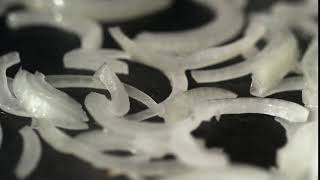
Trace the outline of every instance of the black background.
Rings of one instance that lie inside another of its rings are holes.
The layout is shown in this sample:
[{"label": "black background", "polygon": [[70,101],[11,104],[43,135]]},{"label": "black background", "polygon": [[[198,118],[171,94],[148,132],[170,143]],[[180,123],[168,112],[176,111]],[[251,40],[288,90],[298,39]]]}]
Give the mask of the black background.
[{"label": "black background", "polygon": [[[286,144],[285,130],[269,116],[256,114],[245,114],[241,115],[223,115],[219,123],[214,118],[208,123],[204,123],[192,134],[197,138],[204,138],[207,146],[223,148],[234,162],[245,163],[267,168],[275,165],[276,150]],[[63,69],[61,59],[65,53],[80,46],[79,40],[76,36],[57,29],[45,27],[29,27],[14,31],[6,29],[5,19],[3,15],[0,19],[0,55],[12,51],[19,51],[22,61],[22,67],[27,70],[33,72],[37,70],[45,74],[92,74],[92,72],[76,71]],[[131,37],[143,30],[158,31],[171,31],[195,28],[215,18],[206,8],[185,0],[176,0],[174,7],[151,16],[119,24]],[[124,177],[108,178],[107,171],[96,170],[87,164],[73,157],[58,153],[42,141],[43,147],[43,156],[37,169],[28,179],[37,180],[78,180],[127,179]],[[13,169],[18,160],[22,148],[21,139],[18,134],[18,130],[25,125],[30,123],[29,119],[9,115],[0,111],[0,120],[3,127],[4,139],[0,154],[0,180],[14,180]],[[142,90],[159,102],[165,99],[171,91],[168,79],[158,70],[137,63],[129,63],[130,76],[120,75],[120,79]],[[191,79],[188,71],[189,89],[206,86],[219,87],[227,89],[237,93],[241,97],[250,97],[249,90],[251,78],[247,76],[233,80],[219,83],[198,84]],[[251,0],[246,10],[246,15],[253,12],[266,11],[276,1],[272,0]],[[278,93],[270,97],[292,101],[301,104],[301,92]],[[83,104],[84,97],[92,90],[84,89],[62,89]],[[107,32],[107,28],[110,24],[103,24],[105,36],[104,48],[118,47]],[[131,99],[132,105],[130,113],[142,110],[146,107]],[[241,58],[235,58],[229,62],[210,67],[216,68],[241,61]],[[301,52],[305,50],[308,40],[300,39]],[[19,67],[15,66],[8,71],[9,76],[13,76]],[[156,117],[148,120],[155,122],[161,122],[162,118]],[[22,9],[24,7],[14,6],[9,11]],[[72,135],[79,132],[66,132]],[[165,159],[175,158],[169,155]],[[231,42],[240,37],[236,37]]]}]

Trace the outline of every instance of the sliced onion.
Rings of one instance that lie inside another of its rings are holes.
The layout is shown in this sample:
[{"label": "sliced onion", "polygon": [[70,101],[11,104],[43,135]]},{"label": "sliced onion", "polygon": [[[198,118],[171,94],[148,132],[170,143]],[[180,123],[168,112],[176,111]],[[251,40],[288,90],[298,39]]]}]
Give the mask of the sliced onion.
[{"label": "sliced onion", "polygon": [[217,19],[213,21],[213,20],[207,24],[197,28],[198,29],[187,30],[178,32],[160,33],[155,33],[147,32],[139,34],[136,38],[136,42],[141,45],[159,51],[169,53],[182,54],[187,53],[191,53],[201,49],[220,44],[230,39],[239,33],[244,23],[244,16],[242,10],[235,3],[223,0],[194,0],[194,2],[201,4],[208,8],[212,11],[214,11],[217,16]]},{"label": "sliced onion", "polygon": [[8,26],[13,29],[22,28],[28,26],[40,25],[53,27],[60,28],[69,32],[77,34],[80,38],[81,42],[81,47],[85,49],[94,49],[98,48],[102,45],[103,39],[103,34],[102,29],[99,24],[89,19],[72,17],[73,16],[63,16],[59,14],[51,13],[25,12],[13,12],[8,15],[7,22]]},{"label": "sliced onion", "polygon": [[108,155],[103,154],[93,147],[91,147],[77,140],[70,137],[59,130],[47,121],[43,121],[39,120],[40,125],[38,131],[45,142],[61,153],[73,155],[89,163],[95,167],[101,169],[110,169],[111,174],[115,175],[123,173],[131,177],[156,176],[162,176],[171,175],[179,173],[185,172],[188,168],[176,162],[160,162],[152,163],[142,157],[130,157],[126,158],[122,157],[115,157]]},{"label": "sliced onion", "polygon": [[39,163],[41,158],[42,150],[41,144],[40,140],[38,136],[33,130],[33,129],[27,126],[23,127],[19,132],[22,137],[23,141],[23,147],[21,156],[14,171],[15,174],[18,179],[24,179],[26,178],[35,170]]},{"label": "sliced onion", "polygon": [[111,104],[109,112],[112,113],[117,116],[121,116],[125,114],[129,111],[130,107],[129,97],[123,85],[117,76],[112,70],[111,68],[108,64],[104,64],[104,65],[100,67],[94,75],[95,78],[101,82],[110,93],[111,95]]},{"label": "sliced onion", "polygon": [[25,110],[18,100],[12,95],[8,86],[8,82],[6,74],[7,67],[8,68],[20,62],[19,54],[17,52],[13,52],[0,57],[0,71],[1,75],[0,80],[0,109],[3,111],[14,115],[28,117],[29,113]]},{"label": "sliced onion", "polygon": [[185,75],[185,70],[187,69],[182,68],[183,66],[181,61],[177,61],[172,55],[166,55],[156,52],[149,48],[140,46],[133,41],[128,38],[118,27],[110,28],[109,31],[111,35],[119,44],[123,49],[131,55],[132,59],[139,63],[140,63],[156,68],[160,70],[167,76],[170,81],[172,88],[171,95],[166,99],[170,99],[181,92],[186,91],[188,87],[188,81]]},{"label": "sliced onion", "polygon": [[228,60],[234,58],[239,55],[245,55],[248,60],[252,59],[259,51],[255,49],[255,44],[258,40],[262,38],[266,31],[266,28],[259,18],[257,18],[252,20],[247,29],[243,38],[233,43],[218,47],[213,47],[201,50],[189,55],[180,60],[184,62],[187,69],[195,69],[217,64]]},{"label": "sliced onion", "polygon": [[291,71],[297,66],[299,53],[297,42],[293,34],[287,31],[279,29],[274,29],[269,32],[271,34],[270,41],[267,47],[260,53],[255,56],[253,60],[249,61],[245,61],[232,66],[226,67],[221,69],[207,70],[201,70],[193,71],[191,75],[198,82],[217,82],[232,79],[246,75],[252,73],[252,82],[250,91],[252,95],[259,96],[264,96],[268,91],[276,86],[283,78],[287,74]]},{"label": "sliced onion", "polygon": [[110,101],[104,96],[100,94],[94,93],[90,93],[86,98],[85,103],[86,107],[89,112],[98,123],[107,129],[111,130],[115,132],[119,131],[120,128],[122,132],[122,133],[130,136],[138,134],[143,134],[143,135],[161,132],[165,131],[168,128],[163,124],[157,124],[146,122],[139,122],[129,121],[119,117],[116,117],[112,116],[112,114],[108,112],[108,108],[110,107]]},{"label": "sliced onion", "polygon": [[287,145],[278,152],[277,160],[279,167],[280,171],[287,175],[291,179],[308,179],[312,180],[314,179],[318,179],[318,175],[316,172],[315,174],[309,173],[313,170],[318,167],[317,162],[318,132],[318,121],[313,121],[302,126],[290,140]]},{"label": "sliced onion", "polygon": [[85,112],[82,109],[81,105],[74,100],[66,94],[56,89],[51,86],[44,80],[44,76],[38,72],[35,76],[31,74],[26,71],[20,69],[16,75],[13,82],[13,92],[20,102],[30,115],[32,117],[40,118],[49,121],[53,121],[56,126],[69,129],[84,129],[89,128],[85,122],[89,120],[88,119]]},{"label": "sliced onion", "polygon": [[305,85],[304,78],[300,76],[296,76],[298,77],[292,77],[283,79],[276,87],[272,89],[264,95],[267,96],[277,93],[289,91],[294,91],[301,90],[305,88]]},{"label": "sliced onion", "polygon": [[[88,88],[105,89],[105,87],[99,82],[98,82],[90,76],[78,75],[49,75],[45,77],[48,82],[48,83],[57,88]],[[153,109],[157,106],[157,103],[148,95],[136,88],[128,84],[123,83],[125,89],[129,96],[146,105],[148,108]]]},{"label": "sliced onion", "polygon": [[136,150],[132,145],[133,137],[125,136],[109,132],[107,132],[104,130],[95,130],[97,131],[85,132],[87,133],[82,133],[74,138],[86,144],[91,147],[93,147],[98,150],[102,152],[106,151],[119,150],[127,150],[134,154],[136,154]]},{"label": "sliced onion", "polygon": [[197,143],[190,133],[190,131],[188,123],[190,123],[190,119],[186,121],[183,121],[176,124],[171,133],[170,143],[170,147],[175,155],[176,155],[178,159],[187,165],[197,168],[219,168],[227,166],[228,162],[227,156],[221,151],[210,151],[205,148],[206,147]]},{"label": "sliced onion", "polygon": [[91,18],[108,22],[122,21],[126,21],[132,19],[152,14],[167,8],[172,4],[172,0],[168,0],[154,1],[150,2],[149,0],[129,0],[113,1],[97,0],[93,1],[81,0],[63,0],[59,1],[45,0],[22,0],[23,3],[33,10],[40,11],[48,12],[49,11],[58,12],[66,14],[73,14],[79,16],[83,16]]},{"label": "sliced onion", "polygon": [[309,114],[309,110],[298,104],[278,99],[266,98],[237,98],[235,99],[230,99],[216,100],[204,101],[195,106],[194,115],[196,119],[204,120],[208,120],[212,116],[216,115],[229,114],[257,113],[269,115],[279,117],[286,120],[290,122],[306,122]]},{"label": "sliced onion", "polygon": [[303,91],[303,100],[306,105],[310,108],[317,108],[318,106],[318,55],[318,37],[316,37],[311,44],[308,49],[303,58],[302,63],[302,68],[306,83],[306,87]]},{"label": "sliced onion", "polygon": [[67,68],[96,71],[105,63],[108,63],[114,72],[118,73],[127,74],[129,73],[128,65],[124,62],[117,60],[118,59],[130,59],[130,56],[126,53],[122,51],[113,49],[102,49],[96,50],[80,49],[76,49],[78,50],[73,50],[69,52],[65,55],[63,59],[64,67]]}]

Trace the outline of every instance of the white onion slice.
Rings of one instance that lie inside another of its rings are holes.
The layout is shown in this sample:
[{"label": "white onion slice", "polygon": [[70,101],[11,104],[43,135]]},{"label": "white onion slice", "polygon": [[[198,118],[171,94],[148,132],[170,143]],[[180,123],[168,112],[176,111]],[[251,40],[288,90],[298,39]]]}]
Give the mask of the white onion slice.
[{"label": "white onion slice", "polygon": [[27,117],[29,116],[28,112],[24,109],[18,100],[12,95],[8,86],[8,82],[6,74],[7,67],[8,68],[20,62],[19,54],[17,52],[13,52],[11,53],[10,53],[0,57],[0,74],[1,72],[0,81],[0,109],[5,112],[18,116],[23,116]]},{"label": "white onion slice", "polygon": [[309,114],[309,110],[298,104],[278,99],[266,98],[237,98],[235,99],[229,99],[217,100],[203,101],[196,106],[194,112],[194,118],[202,120],[207,120],[216,114],[220,115],[225,114],[235,114],[252,113],[256,113],[269,115],[279,117],[288,121],[293,122],[306,122]]},{"label": "white onion slice", "polygon": [[184,172],[188,169],[186,167],[176,162],[167,162],[151,163],[147,160],[142,157],[129,157],[125,158],[121,157],[114,157],[110,155],[106,155],[100,152],[93,147],[88,146],[84,143],[72,138],[65,134],[61,131],[54,127],[50,122],[42,121],[40,119],[38,131],[45,142],[49,144],[55,149],[61,153],[73,155],[89,163],[95,167],[101,169],[109,169],[111,174],[116,175],[123,173],[129,176],[137,177],[158,175],[160,176],[171,175]]},{"label": "white onion slice", "polygon": [[129,111],[130,107],[129,97],[122,83],[115,73],[114,73],[109,65],[105,63],[105,64],[100,67],[94,75],[94,79],[95,78],[101,82],[110,93],[111,95],[111,99],[110,104],[111,104],[109,112],[116,116],[121,116],[125,114]]},{"label": "white onion slice", "polygon": [[300,76],[296,76],[298,77],[291,77],[283,79],[276,87],[272,89],[264,95],[267,96],[277,93],[289,91],[294,91],[301,90],[305,89],[306,84],[305,86],[304,78]]},{"label": "white onion slice", "polygon": [[185,75],[185,70],[183,67],[183,61],[178,61],[174,59],[172,55],[165,55],[154,51],[150,48],[140,46],[130,39],[121,31],[119,27],[111,28],[110,27],[109,31],[111,35],[119,44],[125,51],[129,53],[134,61],[156,68],[160,70],[167,76],[170,81],[172,88],[171,95],[166,99],[169,99],[178,94],[188,89],[188,81]]},{"label": "white onion slice", "polygon": [[59,14],[51,13],[52,14],[47,13],[29,12],[13,12],[8,15],[7,22],[8,26],[13,29],[24,28],[22,27],[38,25],[49,26],[59,28],[69,32],[74,33],[80,37],[81,43],[81,47],[85,49],[94,49],[98,48],[102,45],[103,39],[102,29],[99,24],[89,19],[72,17],[73,16],[63,16]]},{"label": "white onion slice", "polygon": [[[257,167],[252,166],[240,165],[235,165],[225,168],[215,168],[217,169],[212,168],[196,169],[177,176],[166,178],[160,179],[163,180],[193,180],[197,179],[206,180],[269,180],[274,178],[270,171],[264,170]],[[285,179],[280,179],[283,180]]]},{"label": "white onion slice", "polygon": [[93,1],[83,0],[63,0],[59,1],[47,0],[22,0],[23,3],[33,10],[48,12],[49,11],[57,12],[67,14],[73,14],[79,16],[83,16],[107,22],[124,21],[130,20],[136,18],[142,17],[147,15],[152,14],[167,8],[172,4],[172,0],[151,1],[147,0],[127,0],[115,1],[97,0]]},{"label": "white onion slice", "polygon": [[313,41],[309,47],[302,60],[302,68],[306,83],[306,87],[303,91],[303,102],[310,108],[317,108],[318,106],[318,55],[318,37],[316,37]]},{"label": "white onion slice", "polygon": [[22,137],[23,141],[22,140],[23,144],[22,153],[20,158],[14,171],[15,174],[18,179],[24,179],[28,177],[36,168],[40,161],[42,152],[42,149],[40,140],[38,136],[31,127],[26,126],[19,131],[19,132]]},{"label": "white onion slice", "polygon": [[[49,75],[45,77],[47,82],[53,86],[57,88],[90,88],[101,89],[105,89],[105,87],[100,83],[102,82],[98,82],[90,76],[80,75]],[[152,109],[156,107],[157,103],[148,95],[142,91],[128,84],[123,83],[125,89],[129,96],[133,98],[147,106],[147,107]]]},{"label": "white onion slice", "polygon": [[217,82],[232,79],[246,75],[252,73],[252,82],[250,90],[251,94],[258,96],[264,96],[268,91],[276,86],[284,77],[287,74],[291,71],[297,66],[299,53],[297,42],[293,34],[287,31],[279,29],[272,29],[270,33],[270,41],[266,48],[254,57],[254,59],[249,61],[245,61],[232,66],[229,66],[224,68],[211,70],[202,70],[192,71],[191,76],[198,82]]},{"label": "white onion slice", "polygon": [[311,180],[318,179],[318,175],[316,172],[315,174],[309,173],[318,166],[317,160],[318,134],[318,121],[314,121],[303,125],[289,141],[287,145],[278,152],[277,160],[279,167],[280,171],[287,175],[291,179],[307,179]]},{"label": "white onion slice", "polygon": [[266,28],[259,18],[255,18],[257,19],[253,19],[249,26],[246,30],[244,37],[237,41],[223,46],[213,47],[201,50],[191,54],[181,59],[184,63],[187,69],[196,69],[216,64],[221,63],[230,59],[234,58],[239,55],[244,55],[249,60],[259,52],[255,47],[255,43],[260,39],[261,39],[266,32]]},{"label": "white onion slice", "polygon": [[72,129],[84,129],[89,128],[85,122],[89,120],[88,119],[85,112],[82,109],[81,105],[66,94],[54,88],[47,83],[44,79],[44,75],[38,73],[34,76],[26,71],[20,69],[16,75],[13,81],[13,91],[18,100],[29,113],[31,117],[34,117],[43,119],[46,121],[54,121],[55,125],[63,128]]},{"label": "white onion slice", "polygon": [[126,53],[122,51],[114,49],[102,49],[96,50],[80,49],[76,49],[78,50],[73,50],[65,54],[63,60],[64,67],[67,68],[96,71],[105,63],[108,63],[114,72],[118,73],[127,74],[129,73],[128,65],[124,62],[117,60],[118,59],[130,59],[130,56]]},{"label": "white onion slice", "polygon": [[215,150],[216,151],[211,150],[207,150],[203,144],[200,144],[191,136],[189,127],[190,120],[186,120],[178,123],[174,127],[171,132],[170,144],[170,148],[180,161],[181,161],[187,165],[197,168],[219,168],[227,166],[228,162],[227,156],[221,151]]},{"label": "white onion slice", "polygon": [[161,132],[165,131],[168,128],[163,124],[157,124],[146,122],[138,122],[126,120],[122,118],[112,116],[112,114],[108,112],[108,108],[110,107],[110,103],[107,98],[103,95],[96,93],[90,93],[86,98],[85,103],[86,107],[89,112],[97,122],[105,128],[111,130],[115,132],[118,132],[120,128],[122,133],[130,136],[138,134],[142,134],[143,135]]},{"label": "white onion slice", "polygon": [[141,45],[147,47],[154,49],[158,51],[169,53],[180,54],[191,53],[201,49],[220,44],[230,39],[239,33],[244,23],[244,16],[241,8],[237,7],[235,3],[223,0],[194,0],[194,2],[201,4],[208,8],[212,11],[214,11],[217,17],[216,20],[213,20],[207,24],[192,30],[186,30],[178,32],[159,33],[155,33],[147,32],[139,34],[136,38],[136,42]]},{"label": "white onion slice", "polygon": [[127,150],[134,154],[136,153],[136,151],[132,145],[132,143],[133,137],[125,136],[109,132],[105,130],[95,130],[97,131],[85,132],[87,133],[82,133],[79,135],[77,135],[75,139],[80,141],[102,152],[106,151],[119,150]]}]

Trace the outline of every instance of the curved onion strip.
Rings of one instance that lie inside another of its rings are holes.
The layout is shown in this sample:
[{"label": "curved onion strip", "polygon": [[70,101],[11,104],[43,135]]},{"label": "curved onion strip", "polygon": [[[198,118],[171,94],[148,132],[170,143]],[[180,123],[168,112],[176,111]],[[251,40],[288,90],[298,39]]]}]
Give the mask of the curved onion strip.
[{"label": "curved onion strip", "polygon": [[154,114],[154,109],[148,109],[135,114],[124,117],[127,119],[138,121],[142,121],[150,117],[157,115],[164,118],[166,122],[175,122],[176,120],[180,120],[187,117],[196,103],[201,101],[213,99],[218,99],[235,98],[238,96],[230,91],[218,88],[210,87],[202,87],[200,88],[192,89],[184,92],[170,99],[166,100],[158,105],[158,108],[162,108],[155,112],[158,114]]},{"label": "curved onion strip", "polygon": [[1,75],[0,80],[0,109],[5,112],[18,116],[30,117],[29,116],[29,115],[16,98],[12,95],[8,86],[8,82],[6,74],[7,67],[8,68],[20,62],[19,54],[15,52],[11,52],[13,53],[10,53],[0,57],[0,71]]},{"label": "curved onion strip", "polygon": [[30,114],[31,117],[35,117],[40,118],[47,120],[54,121],[55,125],[63,128],[72,129],[84,129],[88,128],[87,124],[84,122],[89,120],[88,119],[85,112],[82,109],[81,105],[66,94],[56,89],[51,86],[44,80],[44,76],[39,73],[35,75],[30,74],[26,71],[20,69],[16,75],[13,81],[13,91],[15,95]]},{"label": "curved onion strip", "polygon": [[217,82],[232,79],[246,75],[252,73],[252,82],[250,90],[251,94],[258,96],[264,96],[268,91],[276,86],[282,79],[285,75],[291,71],[296,68],[299,52],[296,40],[292,33],[286,31],[280,30],[275,31],[275,28],[272,32],[268,32],[271,34],[270,41],[266,48],[254,57],[254,59],[249,61],[245,61],[232,66],[229,66],[224,68],[211,70],[197,70],[191,72],[192,77],[198,82]]},{"label": "curved onion strip", "polygon": [[178,123],[174,127],[171,132],[170,144],[170,148],[180,161],[181,161],[187,165],[197,168],[219,168],[227,166],[228,162],[227,156],[222,152],[216,151],[209,151],[201,144],[197,143],[190,133],[189,124],[191,120],[187,120]]},{"label": "curved onion strip", "polygon": [[294,135],[289,141],[287,145],[278,152],[277,159],[277,163],[279,167],[280,171],[292,179],[317,179],[318,174],[311,174],[312,168],[316,168],[317,164],[314,164],[316,157],[318,153],[316,149],[317,149],[318,137],[318,121],[313,121],[302,126]]},{"label": "curved onion strip", "polygon": [[63,0],[59,1],[45,0],[22,0],[22,2],[30,8],[34,10],[47,12],[50,11],[63,13],[68,14],[73,14],[79,16],[83,16],[107,22],[124,21],[152,14],[167,8],[172,4],[172,0],[151,1],[147,0],[129,0],[113,1],[97,0],[93,1],[81,0]]},{"label": "curved onion strip", "polygon": [[246,56],[246,58],[252,59],[252,57],[256,55],[259,51],[255,49],[255,44],[258,40],[262,38],[266,31],[264,24],[263,25],[258,17],[257,19],[252,20],[247,29],[243,38],[235,42],[219,47],[213,47],[198,51],[185,57],[185,58],[180,60],[184,62],[186,69],[196,69],[212,65],[218,64],[233,58],[241,54]]},{"label": "curved onion strip", "polygon": [[306,106],[311,109],[317,109],[318,107],[318,92],[319,94],[318,87],[318,37],[316,37],[313,41],[312,43],[305,54],[302,60],[302,70],[305,77],[306,85],[306,87],[302,92],[303,101]]},{"label": "curved onion strip", "polygon": [[75,139],[80,141],[102,152],[106,151],[119,150],[129,150],[130,152],[135,154],[136,150],[133,147],[131,142],[133,139],[133,137],[125,136],[120,135],[109,132],[107,132],[104,130],[95,130],[97,131],[85,132],[87,133],[82,133],[79,135],[77,135]]},{"label": "curved onion strip", "polygon": [[[225,168],[221,168],[211,169],[213,168],[196,169],[185,173],[181,175],[171,177],[167,178],[163,178],[160,180],[193,180],[197,179],[206,180],[238,180],[269,180],[273,178],[274,178],[270,172],[266,170],[261,169],[257,167],[252,166],[240,165],[232,165],[232,166]],[[280,178],[283,180],[285,179]]]},{"label": "curved onion strip", "polygon": [[86,144],[79,141],[68,136],[48,122],[39,120],[39,128],[37,129],[44,141],[51,145],[55,149],[60,152],[66,154],[70,154],[75,156],[89,163],[95,167],[101,169],[110,169],[112,174],[119,174],[124,173],[130,176],[150,176],[157,175],[161,176],[171,174],[175,174],[183,172],[188,168],[176,162],[167,162],[151,163],[147,160],[143,158],[139,157],[137,158],[133,157],[125,158],[117,157],[106,155],[100,152],[96,149],[86,145]]},{"label": "curved onion strip", "polygon": [[210,119],[210,117],[215,115],[230,114],[256,113],[269,115],[279,117],[288,121],[293,122],[306,122],[309,114],[309,110],[298,104],[278,99],[264,98],[238,98],[234,99],[214,100],[207,101],[203,101],[196,106],[194,112],[196,118],[201,120],[205,120]]},{"label": "curved onion strip", "polygon": [[289,91],[294,91],[301,90],[305,88],[305,85],[304,78],[300,76],[296,77],[291,77],[283,79],[276,87],[272,89],[264,95],[267,96],[277,93]]},{"label": "curved onion strip", "polygon": [[130,107],[129,97],[122,83],[115,73],[112,70],[109,66],[109,65],[105,63],[105,64],[100,67],[94,75],[94,79],[95,78],[101,82],[110,93],[111,95],[110,108],[112,108],[108,111],[110,112],[117,116],[121,116],[125,114],[129,111]]},{"label": "curved onion strip", "polygon": [[179,121],[188,117],[194,108],[197,104],[203,101],[218,99],[223,99],[236,98],[237,96],[236,94],[230,91],[218,88],[212,87],[202,87],[198,88],[192,89],[182,93],[171,99],[162,103],[165,109],[164,114],[160,115],[160,116],[164,117],[165,121],[168,123]]},{"label": "curved onion strip", "polygon": [[7,23],[10,28],[15,29],[24,27],[29,26],[39,25],[50,26],[63,29],[69,32],[77,34],[80,38],[81,42],[81,47],[85,49],[94,49],[98,48],[102,45],[103,37],[102,30],[99,24],[91,20],[82,18],[78,18],[69,16],[64,16],[57,14],[52,13],[52,14],[45,13],[29,12],[16,12],[8,14]]},{"label": "curved onion strip", "polygon": [[111,113],[108,112],[108,108],[110,107],[110,103],[108,99],[103,95],[96,93],[91,93],[86,97],[85,102],[85,104],[88,111],[93,117],[95,120],[97,122],[105,128],[115,132],[118,132],[120,128],[121,129],[123,134],[129,135],[144,134],[142,135],[166,131],[167,127],[163,124],[157,124],[145,122],[138,122],[126,120],[122,118],[117,117],[113,117]]},{"label": "curved onion strip", "polygon": [[14,171],[14,172],[18,179],[24,179],[32,173],[36,168],[40,161],[42,152],[42,149],[40,140],[38,136],[33,130],[31,127],[25,126],[27,127],[22,128],[19,132],[22,137],[23,141],[23,147],[21,156]]},{"label": "curved onion strip", "polygon": [[128,65],[124,62],[117,60],[118,59],[130,59],[130,56],[126,53],[122,51],[113,49],[102,49],[96,50],[80,49],[76,49],[78,50],[73,50],[64,55],[63,61],[64,67],[67,68],[96,71],[105,63],[108,63],[114,72],[118,73],[127,74],[129,73]]},{"label": "curved onion strip", "polygon": [[[315,5],[311,2],[303,1],[304,2],[294,3],[287,3],[281,2],[274,5],[269,16],[273,19],[279,21],[279,23],[290,28],[297,29],[308,36],[317,36],[318,32],[318,25],[316,21],[312,18],[318,16],[318,12],[316,6],[318,6],[319,5]],[[299,12],[298,14],[295,12]]]},{"label": "curved onion strip", "polygon": [[[49,75],[45,77],[48,83],[57,88],[90,88],[101,89],[105,89],[105,87],[99,82],[98,82],[91,77],[93,76],[77,75]],[[148,95],[136,88],[128,84],[123,83],[125,89],[129,96],[144,104],[145,105],[149,108],[155,108],[158,104]]]},{"label": "curved onion strip", "polygon": [[205,6],[213,11],[217,14],[217,19],[212,21],[207,24],[196,29],[182,31],[178,32],[160,33],[155,33],[147,32],[139,34],[136,38],[136,42],[141,45],[147,47],[163,52],[179,54],[190,53],[201,49],[220,44],[230,39],[239,33],[244,23],[244,16],[241,9],[231,2],[223,0],[194,0],[194,2],[199,3]]},{"label": "curved onion strip", "polygon": [[178,61],[170,55],[166,55],[155,52],[151,49],[145,48],[137,44],[131,40],[121,31],[119,27],[111,28],[110,27],[109,31],[111,35],[119,44],[125,51],[129,53],[134,61],[156,68],[160,70],[167,76],[170,81],[172,88],[171,95],[166,99],[169,99],[179,93],[187,90],[188,86],[188,81],[185,75],[185,69],[183,68],[182,61]]}]

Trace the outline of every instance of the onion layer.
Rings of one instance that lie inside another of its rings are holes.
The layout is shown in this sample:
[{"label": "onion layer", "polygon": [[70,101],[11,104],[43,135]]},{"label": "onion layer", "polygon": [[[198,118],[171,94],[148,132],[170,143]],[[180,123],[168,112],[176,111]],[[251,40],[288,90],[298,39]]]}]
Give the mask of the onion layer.
[{"label": "onion layer", "polygon": [[49,14],[50,13],[26,12],[15,12],[9,14],[7,19],[7,23],[9,27],[15,29],[24,27],[29,26],[39,25],[50,26],[63,29],[69,32],[74,33],[80,37],[81,43],[81,47],[85,49],[94,49],[98,48],[102,45],[103,39],[102,29],[101,29],[100,25],[93,21],[89,19],[72,17],[73,16],[64,16],[57,14],[53,13]]},{"label": "onion layer", "polygon": [[41,144],[40,140],[38,136],[33,130],[33,129],[27,126],[23,127],[19,132],[22,137],[23,141],[23,148],[21,156],[14,171],[18,179],[24,179],[30,175],[36,168],[40,161],[41,156],[42,152]]},{"label": "onion layer", "polygon": [[64,55],[63,61],[64,67],[67,68],[96,71],[105,63],[108,63],[114,72],[118,73],[127,74],[129,73],[128,65],[124,62],[117,60],[118,59],[130,59],[130,56],[126,53],[122,51],[113,49],[102,49],[96,50],[80,49],[76,49],[78,50],[73,50]]},{"label": "onion layer", "polygon": [[161,33],[145,33],[139,34],[136,38],[136,42],[141,45],[159,51],[168,53],[181,54],[191,53],[201,49],[220,44],[230,39],[238,34],[242,27],[244,22],[244,18],[241,7],[240,9],[235,3],[223,0],[194,0],[194,2],[199,3],[203,5],[216,13],[217,17],[216,21],[212,21],[207,24],[196,29],[191,30],[187,30],[179,32]]},{"label": "onion layer", "polygon": [[40,11],[49,12],[47,11],[57,12],[65,14],[72,14],[80,16],[83,16],[107,22],[124,21],[148,15],[159,11],[167,8],[172,4],[172,0],[151,1],[147,0],[129,0],[113,1],[97,0],[93,1],[81,0],[63,0],[59,1],[45,0],[22,0],[23,3],[33,10]]}]

